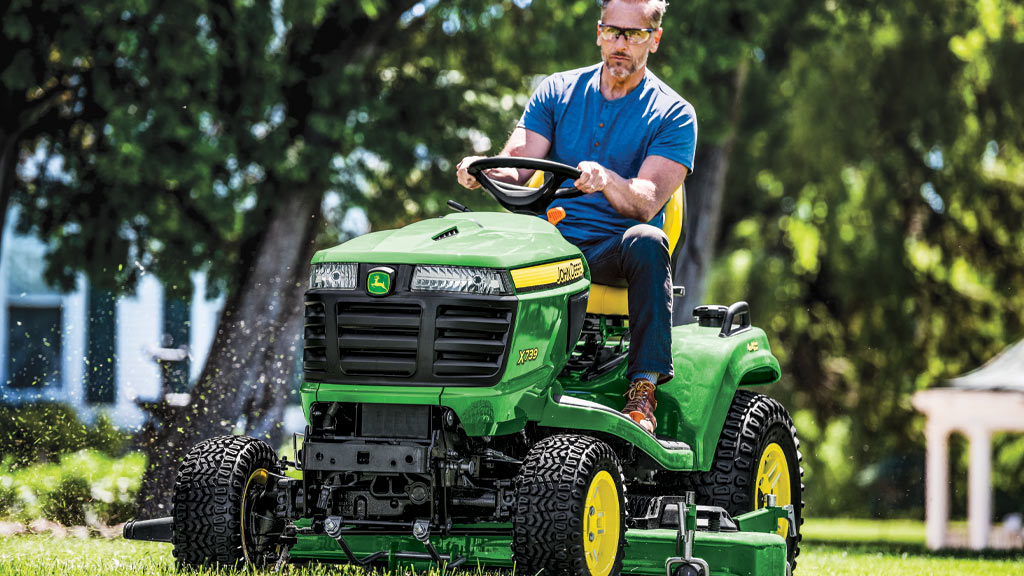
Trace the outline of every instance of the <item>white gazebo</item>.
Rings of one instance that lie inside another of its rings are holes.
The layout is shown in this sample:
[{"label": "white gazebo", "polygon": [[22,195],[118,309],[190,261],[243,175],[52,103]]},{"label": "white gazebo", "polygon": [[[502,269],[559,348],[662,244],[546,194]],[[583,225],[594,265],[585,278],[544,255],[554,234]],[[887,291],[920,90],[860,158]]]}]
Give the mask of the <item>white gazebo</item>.
[{"label": "white gazebo", "polygon": [[1024,339],[1007,349],[978,369],[945,382],[942,386],[918,392],[913,398],[913,406],[926,415],[927,421],[925,432],[927,445],[926,474],[926,504],[927,546],[932,549],[944,548],[950,544],[947,532],[949,513],[949,456],[948,440],[951,432],[962,432],[969,442],[968,503],[968,546],[972,549],[982,549],[990,546],[992,506],[991,472],[992,464],[991,436],[997,432],[1024,432]]}]

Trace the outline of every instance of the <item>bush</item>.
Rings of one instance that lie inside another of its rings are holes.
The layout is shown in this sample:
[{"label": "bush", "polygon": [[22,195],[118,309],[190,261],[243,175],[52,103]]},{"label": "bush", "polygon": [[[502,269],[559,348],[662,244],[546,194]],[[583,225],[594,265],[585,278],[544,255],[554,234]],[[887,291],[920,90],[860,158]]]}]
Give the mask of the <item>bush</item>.
[{"label": "bush", "polygon": [[72,407],[63,404],[40,402],[17,405],[0,405],[0,454],[12,469],[28,466],[36,462],[58,462],[62,454],[88,449],[95,449],[112,456],[121,455],[128,444],[129,435],[117,429],[105,415],[100,415],[93,427],[88,427],[80,421]]},{"label": "bush", "polygon": [[0,499],[4,499],[4,488],[9,499],[6,512],[0,512],[0,517],[22,522],[45,518],[65,524],[79,525],[88,521],[111,525],[130,519],[134,513],[134,503],[141,485],[141,478],[145,469],[145,454],[131,453],[119,458],[112,458],[98,451],[84,450],[79,452],[65,455],[60,463],[43,463],[12,470],[7,462],[0,463]]},{"label": "bush", "polygon": [[84,477],[70,476],[62,479],[57,489],[48,494],[42,510],[46,518],[67,526],[84,525],[86,520],[86,505],[92,502],[91,487],[89,483]]},{"label": "bush", "polygon": [[131,440],[131,434],[117,428],[106,414],[100,414],[92,427],[86,429],[85,440],[83,448],[97,450],[111,456],[118,456],[124,453]]},{"label": "bush", "polygon": [[100,501],[95,503],[93,508],[98,522],[107,525],[113,525],[128,521],[135,516],[136,506],[133,498],[126,501],[118,499],[108,503]]},{"label": "bush", "polygon": [[13,481],[12,477],[3,474],[0,478],[0,517],[5,517],[12,513],[17,503],[17,492],[13,485]]}]

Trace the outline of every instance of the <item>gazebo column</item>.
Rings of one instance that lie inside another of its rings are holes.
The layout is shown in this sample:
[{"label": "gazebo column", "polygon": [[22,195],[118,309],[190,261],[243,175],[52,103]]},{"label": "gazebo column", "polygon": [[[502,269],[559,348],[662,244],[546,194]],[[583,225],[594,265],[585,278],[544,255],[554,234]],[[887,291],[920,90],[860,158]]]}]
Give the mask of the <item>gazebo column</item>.
[{"label": "gazebo column", "polygon": [[968,523],[969,545],[971,549],[978,550],[987,547],[991,523],[992,506],[991,501],[992,496],[991,485],[991,430],[979,427],[971,429],[969,433],[970,449],[969,472]]},{"label": "gazebo column", "polygon": [[934,551],[943,548],[946,542],[946,534],[949,515],[949,464],[947,443],[950,432],[948,428],[938,425],[934,418],[929,417],[925,430],[927,447],[926,456],[926,529],[927,546]]}]

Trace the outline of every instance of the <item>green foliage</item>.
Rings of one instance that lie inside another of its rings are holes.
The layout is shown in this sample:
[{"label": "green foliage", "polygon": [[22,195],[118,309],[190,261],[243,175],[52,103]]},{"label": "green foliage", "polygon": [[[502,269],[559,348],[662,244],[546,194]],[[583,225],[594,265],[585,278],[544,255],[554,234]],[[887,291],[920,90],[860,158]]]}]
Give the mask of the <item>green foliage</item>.
[{"label": "green foliage", "polygon": [[105,413],[97,416],[95,424],[89,427],[79,420],[73,408],[67,405],[48,402],[14,405],[0,405],[0,460],[7,462],[14,468],[23,467],[36,462],[58,461],[63,454],[85,449],[94,449],[109,455],[120,455],[127,446],[131,434],[115,427]]},{"label": "green foliage", "polygon": [[[811,509],[815,514],[917,513],[921,503],[915,493],[885,494],[874,480],[890,470],[913,470],[913,454],[922,452],[921,422],[908,402],[911,393],[977,366],[1024,333],[1024,116],[1019,95],[1024,84],[1024,8],[1006,1],[928,0],[913,3],[721,2],[701,1],[671,4],[660,50],[649,59],[652,70],[696,105],[703,144],[735,138],[711,301],[750,300],[755,322],[768,331],[786,376],[774,391],[797,413],[805,441]],[[457,188],[451,171],[462,155],[498,151],[540,76],[598,61],[594,37],[600,3],[458,0],[414,7],[414,0],[213,3],[202,0],[124,5],[90,1],[12,2],[4,9],[0,34],[0,136],[27,117],[39,120],[24,135],[23,147],[64,159],[65,174],[42,174],[18,185],[24,225],[51,241],[50,279],[66,287],[84,269],[96,286],[130,290],[143,273],[154,273],[175,288],[189,287],[192,270],[208,270],[215,291],[241,288],[273,207],[288,194],[326,198],[322,243],[335,241],[348,208],[364,207],[375,227],[391,227],[443,213],[448,197],[480,210],[496,206],[485,195]],[[1022,478],[1019,442],[997,442],[997,507],[1017,505]],[[0,436],[25,461],[54,454],[60,443],[47,444],[32,433],[17,438],[4,429]],[[89,443],[70,433],[60,441],[74,448]],[[729,122],[734,102],[740,102],[738,127]]]},{"label": "green foliage", "polygon": [[1005,434],[994,437],[993,442],[993,473],[994,507],[997,512],[1015,511],[1019,512],[1024,511],[1024,493],[1021,489],[1024,484],[1024,436],[1018,435]]},{"label": "green foliage", "polygon": [[83,525],[86,518],[85,514],[86,506],[92,501],[89,482],[81,477],[71,476],[62,478],[57,488],[46,494],[46,500],[42,507],[42,511],[46,518],[67,526]]},{"label": "green foliage", "polygon": [[107,526],[128,520],[133,516],[135,499],[141,484],[141,477],[145,467],[145,456],[139,453],[132,453],[116,459],[96,451],[83,450],[66,456],[58,463],[37,464],[27,467],[12,467],[9,459],[0,463],[0,507],[6,506],[6,512],[0,511],[0,518],[7,517],[19,521],[27,522],[39,518],[45,518],[66,525],[80,525],[97,522]]},{"label": "green foliage", "polygon": [[0,518],[9,516],[14,510],[17,503],[17,494],[12,477],[5,475],[0,475]]},{"label": "green foliage", "polygon": [[[993,516],[995,520],[999,520],[1012,513],[1024,513],[1024,493],[1021,489],[1024,484],[1024,436],[1017,434],[996,434],[992,440],[992,460]],[[968,511],[970,448],[970,441],[964,434],[952,433],[949,440],[950,456],[950,468],[949,477],[951,502],[950,511],[953,518],[966,518]]]},{"label": "green foliage", "polygon": [[[121,11],[101,2],[74,3],[94,28],[79,28],[62,54],[92,62],[85,91],[96,101],[97,116],[67,129],[46,132],[30,142],[63,159],[67,175],[43,174],[21,185],[19,200],[31,208],[22,223],[54,241],[49,278],[69,287],[76,271],[84,269],[98,286],[130,290],[145,271],[176,284],[187,284],[190,270],[208,270],[218,290],[236,286],[252,248],[264,230],[267,211],[283,194],[307,193],[331,197],[325,241],[336,241],[345,209],[364,206],[375,226],[389,227],[446,212],[445,200],[452,198],[478,209],[497,207],[484,193],[461,190],[451,177],[455,161],[470,153],[496,153],[514,126],[536,81],[548,74],[597,62],[600,50],[594,45],[601,4],[593,0],[564,3],[461,0],[413,8],[415,1],[313,2],[219,4],[193,0],[172,5],[141,2]],[[757,45],[774,46],[784,41],[781,31],[800,32],[820,8],[811,3],[778,4],[691,2],[669,8],[661,50],[650,59],[652,69],[694,102],[701,114],[702,139],[719,140],[730,130],[727,118],[734,71]],[[8,9],[13,35],[25,6]],[[32,28],[32,39],[47,42],[49,30]]]},{"label": "green foliage", "polygon": [[[804,452],[819,481],[831,473],[816,468],[836,466],[847,477],[825,485],[833,505],[814,510],[816,514],[868,514],[882,502],[875,485],[861,481],[908,454],[923,452],[922,424],[908,401],[914,392],[976,367],[1024,334],[1024,230],[1019,226],[1024,207],[1024,159],[1021,155],[1024,121],[1019,94],[1024,83],[1019,64],[1024,52],[1018,7],[1001,3],[934,1],[906,4],[872,3],[854,6],[831,3],[809,23],[816,29],[810,42],[792,45],[787,59],[773,59],[771,51],[750,70],[746,103],[723,215],[724,244],[712,288],[716,300],[749,299],[758,324],[768,329],[785,375],[780,392],[790,406],[809,409],[819,430],[840,422],[848,431],[841,464],[818,453],[832,445],[825,436],[810,439]],[[919,514],[921,497],[910,490],[891,511]],[[837,496],[840,485],[851,493]],[[1019,473],[1005,478],[1019,483]]]}]

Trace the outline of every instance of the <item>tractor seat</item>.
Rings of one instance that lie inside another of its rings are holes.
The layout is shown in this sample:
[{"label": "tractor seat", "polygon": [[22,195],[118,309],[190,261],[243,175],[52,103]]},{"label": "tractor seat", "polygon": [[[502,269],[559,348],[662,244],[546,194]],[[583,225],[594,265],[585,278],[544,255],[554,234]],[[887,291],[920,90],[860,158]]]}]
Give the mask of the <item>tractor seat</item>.
[{"label": "tractor seat", "polygon": [[[598,284],[591,284],[586,314],[591,314],[607,316],[629,316],[628,307],[627,288],[623,287]],[[662,228],[668,237],[670,257],[673,255],[681,237],[685,215],[685,191],[682,184],[672,195],[666,204],[664,223]]]}]

